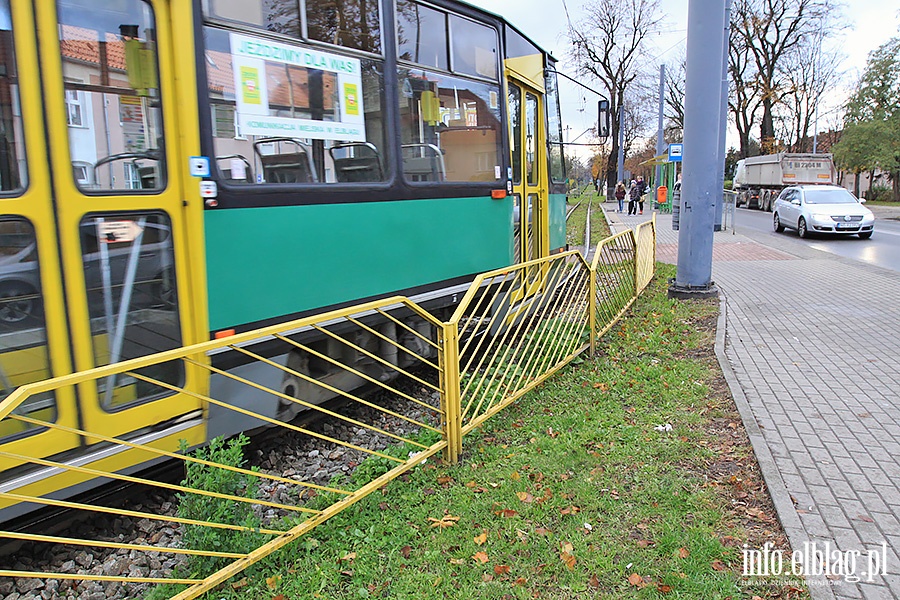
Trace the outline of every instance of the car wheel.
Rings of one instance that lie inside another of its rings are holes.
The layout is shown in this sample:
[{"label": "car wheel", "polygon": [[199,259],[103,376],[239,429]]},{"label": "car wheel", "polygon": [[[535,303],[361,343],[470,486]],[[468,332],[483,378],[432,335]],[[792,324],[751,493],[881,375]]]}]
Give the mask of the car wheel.
[{"label": "car wheel", "polygon": [[808,235],[807,225],[805,219],[801,216],[798,223],[798,234],[800,238],[806,238]]},{"label": "car wheel", "polygon": [[776,233],[780,233],[784,231],[785,227],[781,224],[779,216],[776,211],[773,218],[773,228]]},{"label": "car wheel", "polygon": [[868,232],[863,232],[858,234],[859,238],[862,239],[868,239],[872,237],[873,233],[873,231],[866,231]]},{"label": "car wheel", "polygon": [[40,298],[36,290],[27,284],[19,282],[13,282],[0,286],[0,323],[8,325],[23,325],[40,320],[41,316],[40,309]]}]

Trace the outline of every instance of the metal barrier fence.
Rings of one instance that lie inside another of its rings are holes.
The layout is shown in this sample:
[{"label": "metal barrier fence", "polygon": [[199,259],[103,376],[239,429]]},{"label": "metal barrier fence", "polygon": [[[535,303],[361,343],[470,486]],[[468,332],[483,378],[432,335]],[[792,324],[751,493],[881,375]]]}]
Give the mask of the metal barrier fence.
[{"label": "metal barrier fence", "polygon": [[[150,584],[181,584],[172,597],[195,599],[441,451],[447,461],[458,461],[463,436],[588,349],[612,326],[654,276],[656,236],[654,220],[599,242],[590,266],[576,250],[478,275],[449,321],[443,322],[403,296],[388,298],[200,344],[23,386],[0,403],[0,424],[54,430],[83,438],[97,453],[94,460],[71,461],[59,456],[20,454],[9,444],[0,445],[0,460],[6,473],[16,473],[0,483],[0,509],[21,503],[103,515],[130,523],[167,522],[179,541],[163,545],[153,538],[87,539],[0,530],[0,537],[40,544],[115,551],[122,555],[172,555],[195,566],[168,573],[146,569],[111,574],[100,568],[85,569],[71,560],[47,572],[24,568],[0,568],[0,578],[55,580],[60,586],[73,585],[72,580],[115,582],[129,598]],[[182,433],[148,442],[139,436],[126,439],[66,425],[19,410],[34,396],[92,386],[113,376],[124,385],[143,385],[198,401],[203,408],[200,431],[211,414],[230,414],[239,422],[281,431],[292,449],[314,442],[317,452],[346,457],[347,472],[304,474],[272,464],[248,468],[240,458],[241,449],[215,439],[209,447],[189,452],[185,439],[205,440]],[[48,492],[99,478],[143,485],[178,495],[178,510],[136,510],[73,501]],[[112,465],[146,464],[165,460],[181,462],[187,476],[178,484]],[[155,375],[150,366],[180,364],[185,373],[208,372],[217,383],[200,388]],[[227,352],[241,357],[244,367],[230,370],[216,366],[216,357]],[[362,386],[381,390],[375,396],[342,391]],[[324,415],[328,421],[292,420],[299,413]],[[321,402],[337,398],[342,408],[328,408]],[[236,402],[242,390],[255,401]],[[220,458],[236,452],[236,462]],[[364,462],[371,468],[352,470]]]}]

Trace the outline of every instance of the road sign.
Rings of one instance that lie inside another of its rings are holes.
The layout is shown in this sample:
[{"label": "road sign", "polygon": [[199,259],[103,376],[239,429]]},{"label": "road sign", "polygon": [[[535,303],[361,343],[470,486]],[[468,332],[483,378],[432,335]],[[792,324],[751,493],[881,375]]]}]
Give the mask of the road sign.
[{"label": "road sign", "polygon": [[673,143],[669,144],[668,153],[668,162],[681,162],[683,153],[683,143]]}]

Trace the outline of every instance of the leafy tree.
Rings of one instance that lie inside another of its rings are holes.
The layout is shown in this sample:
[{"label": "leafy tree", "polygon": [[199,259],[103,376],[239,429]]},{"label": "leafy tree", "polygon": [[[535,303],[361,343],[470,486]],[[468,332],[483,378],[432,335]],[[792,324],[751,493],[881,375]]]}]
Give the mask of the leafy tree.
[{"label": "leafy tree", "polygon": [[895,37],[870,53],[865,70],[856,90],[848,102],[844,131],[840,142],[832,148],[839,165],[857,174],[867,170],[880,169],[890,174],[894,201],[900,201],[900,37]]}]

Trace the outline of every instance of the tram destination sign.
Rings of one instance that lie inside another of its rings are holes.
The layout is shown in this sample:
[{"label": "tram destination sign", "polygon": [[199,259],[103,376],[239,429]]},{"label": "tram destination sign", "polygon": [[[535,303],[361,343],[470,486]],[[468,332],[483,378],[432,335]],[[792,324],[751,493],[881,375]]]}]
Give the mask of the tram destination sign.
[{"label": "tram destination sign", "polygon": [[[230,41],[238,120],[242,134],[272,137],[294,137],[343,141],[365,141],[365,130],[360,59],[353,58],[231,32]],[[273,104],[280,107],[296,102],[282,86],[269,90],[269,70],[284,70],[286,66],[295,69],[313,69],[335,74],[338,104],[330,121],[307,118],[275,116],[271,108]]]}]

